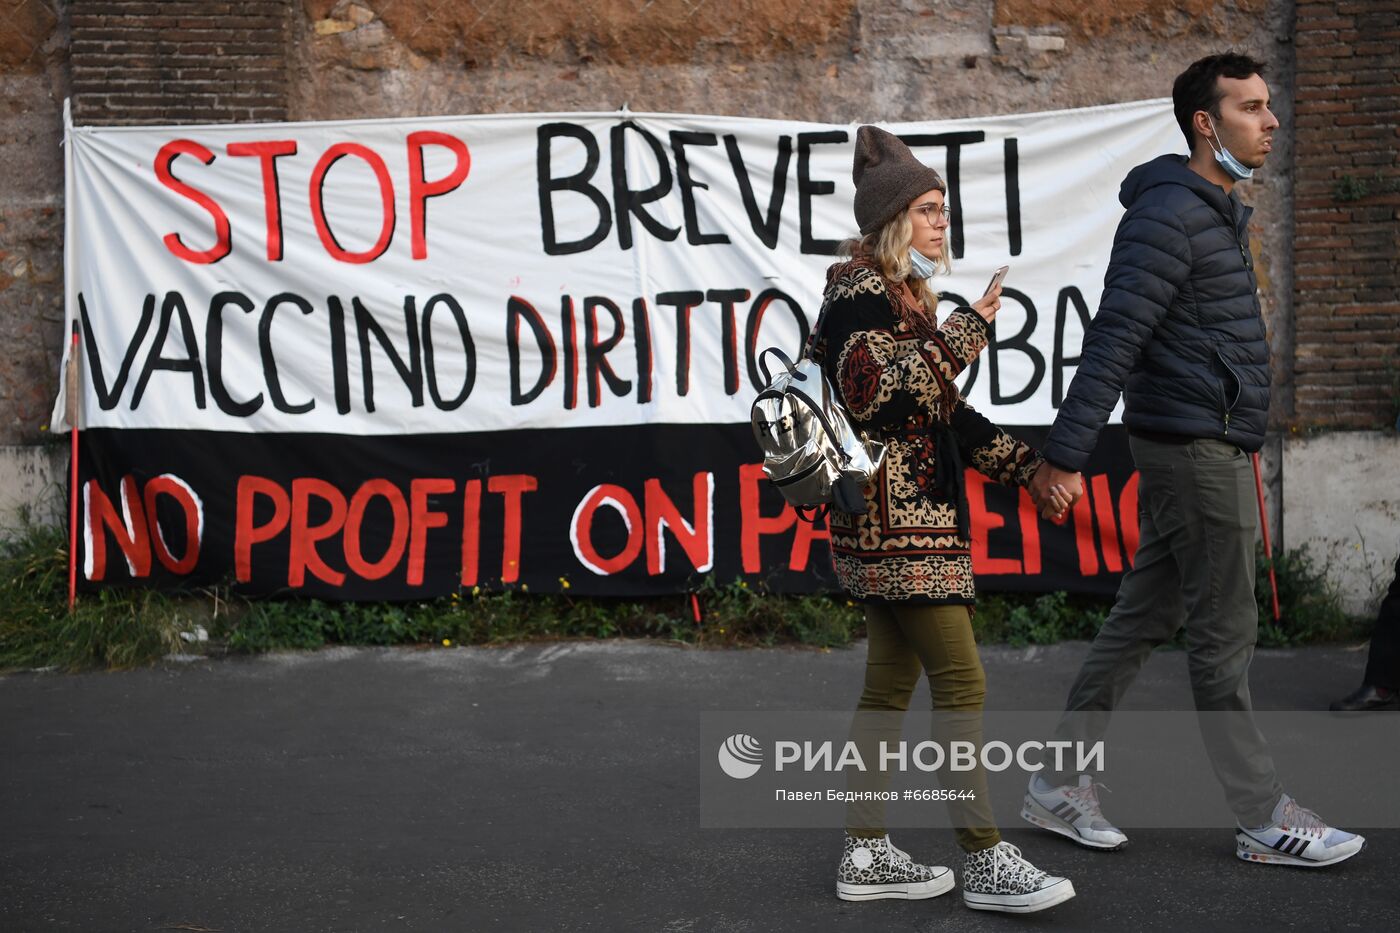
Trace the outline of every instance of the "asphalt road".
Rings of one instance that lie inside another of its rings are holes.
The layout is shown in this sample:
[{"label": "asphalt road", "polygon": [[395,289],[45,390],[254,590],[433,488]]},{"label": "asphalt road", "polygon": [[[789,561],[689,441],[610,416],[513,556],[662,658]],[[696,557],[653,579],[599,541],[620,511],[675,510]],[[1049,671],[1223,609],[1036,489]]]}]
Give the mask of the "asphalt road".
[{"label": "asphalt road", "polygon": [[[245,659],[195,660],[124,673],[20,674],[0,678],[0,931],[548,931],[1012,930],[1383,930],[1400,928],[1400,830],[1371,831],[1367,850],[1348,863],[1320,872],[1239,863],[1229,830],[1139,830],[1120,853],[1091,853],[1027,828],[1006,827],[1006,836],[1037,863],[1073,878],[1079,897],[1040,915],[1013,917],[970,912],[956,893],[928,901],[847,904],[833,896],[840,830],[702,829],[693,736],[697,714],[707,710],[845,709],[856,700],[865,650],[696,650],[637,642],[545,644],[503,649],[337,649]],[[1259,652],[1252,671],[1256,705],[1266,709],[1314,709],[1355,684],[1365,655],[1329,648]],[[1085,645],[985,650],[990,707],[1004,709],[1058,709]],[[1159,651],[1127,698],[1129,707],[1190,709],[1184,655]],[[898,833],[901,847],[960,868],[947,829]]]}]

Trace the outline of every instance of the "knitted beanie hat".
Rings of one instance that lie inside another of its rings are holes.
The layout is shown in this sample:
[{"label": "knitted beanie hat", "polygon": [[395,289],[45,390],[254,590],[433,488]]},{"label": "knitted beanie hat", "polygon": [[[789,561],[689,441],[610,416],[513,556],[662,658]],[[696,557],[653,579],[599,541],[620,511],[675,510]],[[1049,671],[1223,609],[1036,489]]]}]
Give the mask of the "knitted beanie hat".
[{"label": "knitted beanie hat", "polygon": [[863,125],[858,129],[853,167],[853,178],[856,188],[854,203],[855,216],[861,235],[875,233],[920,195],[934,189],[946,192],[946,187],[938,172],[919,161],[898,137],[873,125]]}]

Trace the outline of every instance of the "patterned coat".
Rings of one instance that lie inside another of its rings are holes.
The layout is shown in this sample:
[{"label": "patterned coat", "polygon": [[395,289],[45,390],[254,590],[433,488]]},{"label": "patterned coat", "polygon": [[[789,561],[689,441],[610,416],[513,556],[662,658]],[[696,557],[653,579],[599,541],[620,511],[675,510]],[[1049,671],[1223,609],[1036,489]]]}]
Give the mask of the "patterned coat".
[{"label": "patterned coat", "polygon": [[952,380],[983,350],[989,336],[984,320],[970,308],[955,309],[941,327],[883,278],[873,260],[858,258],[829,267],[824,297],[822,334],[813,351],[858,427],[888,444],[884,465],[865,490],[867,509],[863,515],[829,514],[831,549],[837,578],[848,594],[859,600],[930,604],[974,604],[975,592],[962,476],[964,463],[1004,486],[1026,486],[1043,460],[1037,452],[989,422],[962,399]]}]

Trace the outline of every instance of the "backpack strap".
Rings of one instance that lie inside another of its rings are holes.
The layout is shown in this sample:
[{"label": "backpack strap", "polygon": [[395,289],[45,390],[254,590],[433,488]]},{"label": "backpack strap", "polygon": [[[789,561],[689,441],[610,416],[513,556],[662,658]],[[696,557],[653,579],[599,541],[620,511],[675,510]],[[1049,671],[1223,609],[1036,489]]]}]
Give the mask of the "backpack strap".
[{"label": "backpack strap", "polygon": [[812,358],[826,321],[829,302],[823,301],[817,320],[803,347],[801,355],[804,358]]},{"label": "backpack strap", "polygon": [[778,347],[769,347],[760,354],[758,364],[762,372],[766,384],[771,384],[774,378],[765,359],[770,353],[776,355],[788,372],[793,371],[796,364],[784,353]]},{"label": "backpack strap", "polygon": [[789,386],[787,390],[788,396],[799,400],[810,409],[831,441],[831,445],[840,459],[840,466],[844,468],[851,460],[851,455],[844,450],[840,443],[840,435],[831,424],[821,406],[804,391]]}]

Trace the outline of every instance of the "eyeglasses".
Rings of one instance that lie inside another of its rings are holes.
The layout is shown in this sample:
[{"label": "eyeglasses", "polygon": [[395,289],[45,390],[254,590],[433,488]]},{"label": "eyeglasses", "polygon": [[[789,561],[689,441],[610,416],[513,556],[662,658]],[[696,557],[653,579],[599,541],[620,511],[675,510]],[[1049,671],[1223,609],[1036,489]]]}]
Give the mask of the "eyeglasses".
[{"label": "eyeglasses", "polygon": [[946,205],[940,207],[930,204],[917,206],[911,210],[922,215],[925,221],[931,226],[937,226],[940,221],[947,224],[951,215],[951,209]]}]

